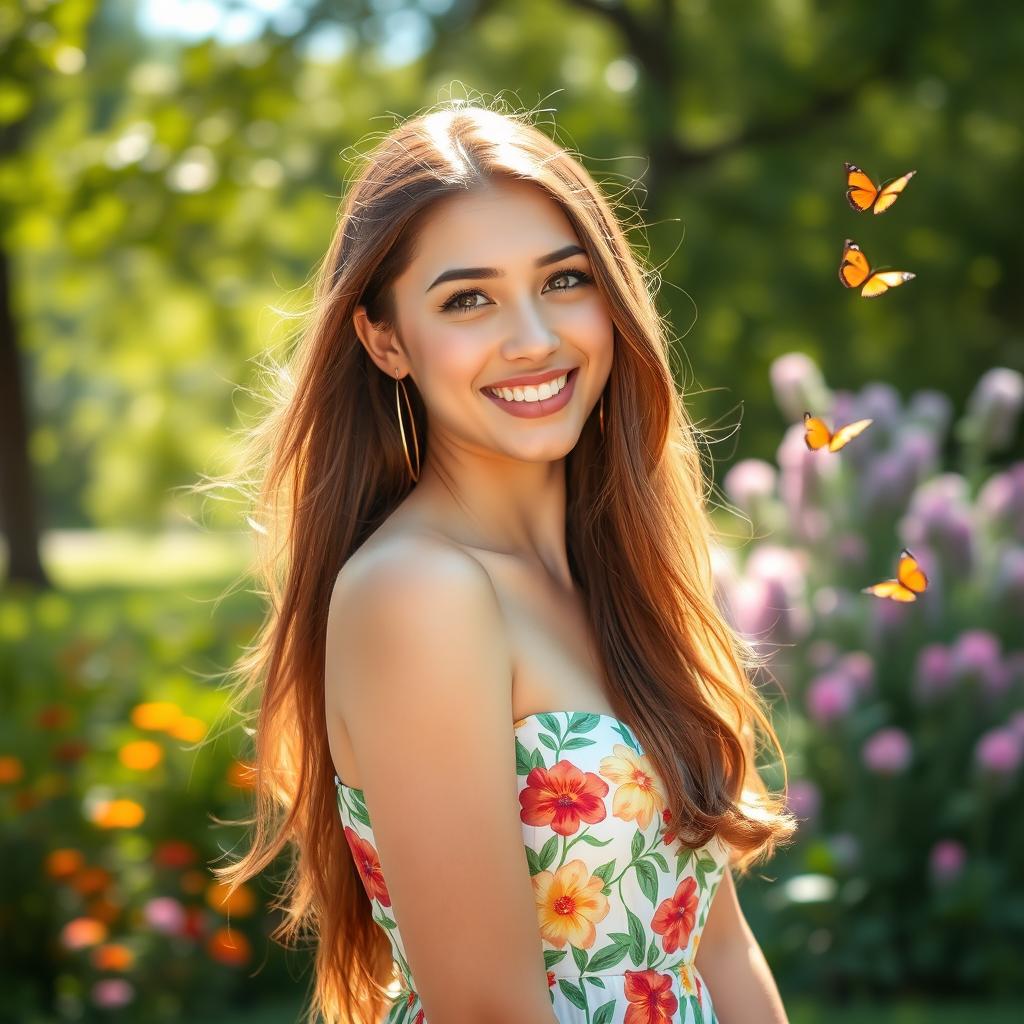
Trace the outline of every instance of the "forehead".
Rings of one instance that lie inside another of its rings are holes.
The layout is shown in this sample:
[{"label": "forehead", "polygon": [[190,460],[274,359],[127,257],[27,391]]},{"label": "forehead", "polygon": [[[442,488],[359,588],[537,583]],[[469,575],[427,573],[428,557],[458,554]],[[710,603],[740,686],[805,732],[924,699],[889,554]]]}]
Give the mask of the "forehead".
[{"label": "forehead", "polygon": [[485,187],[446,197],[425,215],[418,233],[416,253],[409,270],[416,275],[433,276],[450,266],[504,266],[527,265],[533,270],[533,259],[572,241],[579,241],[565,213],[539,186],[523,181],[496,180]]}]

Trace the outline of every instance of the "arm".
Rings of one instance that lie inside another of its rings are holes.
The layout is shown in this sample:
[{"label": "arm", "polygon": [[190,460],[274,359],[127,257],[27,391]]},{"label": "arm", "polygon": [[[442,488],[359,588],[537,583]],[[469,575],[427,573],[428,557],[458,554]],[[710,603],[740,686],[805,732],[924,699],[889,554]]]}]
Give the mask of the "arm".
[{"label": "arm", "polygon": [[350,737],[377,843],[380,863],[427,1020],[434,1024],[486,1021],[493,1024],[556,1024],[549,996],[534,895],[521,830],[511,702],[512,659],[497,598],[488,574],[473,557],[435,541],[401,540],[345,567],[334,587],[327,629],[326,676],[329,706],[340,708]]},{"label": "arm", "polygon": [[723,1024],[788,1024],[788,1019],[771,971],[739,905],[731,869],[727,866],[712,902],[696,954],[695,965],[709,987],[716,1014]]}]

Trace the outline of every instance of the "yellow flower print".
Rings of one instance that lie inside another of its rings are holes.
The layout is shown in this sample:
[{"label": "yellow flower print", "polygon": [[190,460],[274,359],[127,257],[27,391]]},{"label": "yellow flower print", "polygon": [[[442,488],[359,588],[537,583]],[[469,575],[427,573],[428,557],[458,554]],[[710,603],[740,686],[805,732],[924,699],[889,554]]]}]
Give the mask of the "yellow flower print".
[{"label": "yellow flower print", "polygon": [[682,988],[687,995],[692,995],[696,994],[696,989],[692,972],[692,965],[688,962],[684,962],[679,965],[679,976]]},{"label": "yellow flower print", "polygon": [[667,804],[667,796],[663,783],[646,755],[639,754],[626,745],[617,743],[613,747],[614,754],[602,758],[598,773],[617,785],[613,801],[612,814],[620,819],[637,822],[641,828],[646,829],[656,813],[659,817]]},{"label": "yellow flower print", "polygon": [[579,949],[589,949],[595,942],[597,933],[595,925],[606,917],[610,909],[609,901],[602,891],[606,883],[600,876],[592,875],[582,859],[573,859],[554,872],[542,871],[533,877],[533,882],[541,934],[546,941],[559,948],[563,948],[567,942]]}]

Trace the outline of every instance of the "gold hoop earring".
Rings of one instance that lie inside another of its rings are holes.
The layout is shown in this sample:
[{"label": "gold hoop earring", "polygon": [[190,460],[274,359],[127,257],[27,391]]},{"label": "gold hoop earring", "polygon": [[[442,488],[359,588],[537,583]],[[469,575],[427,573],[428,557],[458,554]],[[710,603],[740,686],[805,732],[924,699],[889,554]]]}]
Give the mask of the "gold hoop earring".
[{"label": "gold hoop earring", "polygon": [[604,394],[602,393],[599,404],[599,419],[600,433],[603,439],[604,435]]},{"label": "gold hoop earring", "polygon": [[[396,367],[395,371],[396,379],[395,387],[396,403],[396,410],[403,446],[406,461],[413,481],[418,481],[420,472],[420,455],[414,420],[413,413],[406,386],[399,376],[399,371]],[[414,472],[411,462],[405,433],[399,400],[399,387],[400,383],[404,395],[410,421],[416,455],[416,468]]]}]

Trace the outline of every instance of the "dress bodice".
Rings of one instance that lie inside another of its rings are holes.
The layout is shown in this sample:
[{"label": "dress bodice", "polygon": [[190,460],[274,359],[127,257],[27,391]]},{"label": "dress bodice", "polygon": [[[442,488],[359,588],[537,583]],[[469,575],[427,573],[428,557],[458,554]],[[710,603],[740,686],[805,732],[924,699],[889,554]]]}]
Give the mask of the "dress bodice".
[{"label": "dress bodice", "polygon": [[[679,839],[667,811],[664,785],[630,728],[618,718],[590,712],[557,711],[530,715],[513,723],[524,852],[534,888],[542,953],[553,1009],[560,1024],[715,1024],[711,998],[693,961],[710,905],[728,864],[729,846],[717,836],[697,850],[689,850]],[[403,985],[386,1018],[386,1024],[429,1024],[423,1012],[379,859],[369,813],[362,790],[346,785],[335,775],[338,805],[344,831],[378,925],[387,933]]]}]

